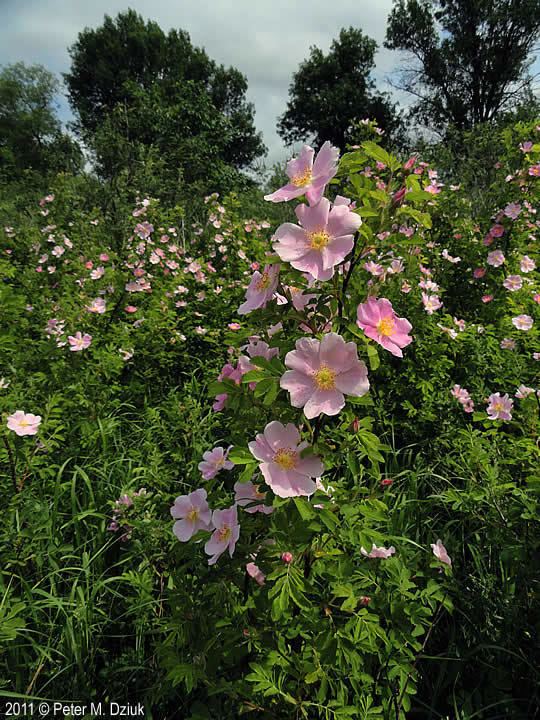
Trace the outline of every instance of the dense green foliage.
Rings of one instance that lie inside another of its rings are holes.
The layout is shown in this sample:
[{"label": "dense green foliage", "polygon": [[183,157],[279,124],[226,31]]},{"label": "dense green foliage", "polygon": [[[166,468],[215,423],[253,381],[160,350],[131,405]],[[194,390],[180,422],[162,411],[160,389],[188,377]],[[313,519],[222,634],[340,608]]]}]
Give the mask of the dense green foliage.
[{"label": "dense green foliage", "polygon": [[[95,155],[96,168],[82,170],[76,145],[62,130],[53,108],[54,78],[41,68],[7,67],[0,76],[2,137],[0,191],[0,698],[12,700],[143,703],[146,718],[178,720],[416,720],[532,720],[540,718],[540,370],[540,128],[536,104],[464,131],[452,126],[441,145],[421,143],[410,157],[392,149],[393,107],[369,79],[376,45],[360,32],[344,30],[326,57],[316,48],[292,81],[295,98],[305,97],[309,118],[281,125],[285,137],[330,140],[350,150],[340,155],[326,145],[314,161],[306,148],[286,173],[277,167],[265,192],[241,172],[262,150],[245,97],[245,80],[236,70],[219,67],[180,30],[167,33],[130,10],[79,36],[68,81],[80,132]],[[293,200],[274,204],[263,195],[278,188]],[[344,400],[331,407],[327,390]],[[309,197],[318,181],[322,198]],[[449,14],[457,3],[439,3]]]},{"label": "dense green foliage", "polygon": [[122,170],[134,174],[137,166],[153,155],[160,161],[154,168],[154,176],[167,188],[198,183],[204,190],[225,188],[239,182],[238,169],[248,167],[265,152],[261,137],[254,129],[254,107],[246,101],[247,80],[238,70],[217,65],[203,50],[192,45],[188,33],[181,30],[172,30],[167,34],[154,22],[146,21],[132,9],[113,19],[106,15],[103,25],[96,29],[85,29],[70,50],[72,62],[70,72],[65,75],[69,100],[76,117],[76,129],[88,147],[95,153],[98,171],[103,178],[112,178]]},{"label": "dense green foliage", "polygon": [[[355,199],[362,220],[348,292],[342,295],[343,276],[315,291],[316,303],[306,315],[288,304],[262,310],[232,326],[251,264],[268,250],[272,224],[243,217],[242,199],[208,197],[200,221],[185,225],[181,208],[166,207],[153,198],[124,209],[123,234],[111,244],[110,217],[88,204],[88,190],[75,179],[60,175],[47,198],[20,213],[8,200],[3,203],[1,368],[3,417],[20,408],[43,416],[37,438],[18,437],[4,427],[1,452],[3,519],[0,632],[5,690],[25,697],[141,700],[149,717],[208,718],[377,717],[530,718],[538,712],[539,550],[538,505],[538,398],[534,395],[515,401],[511,423],[487,419],[484,397],[539,383],[531,353],[538,350],[538,315],[529,285],[515,294],[500,287],[505,275],[518,272],[522,254],[539,259],[535,231],[538,180],[527,172],[539,156],[537,143],[526,153],[515,148],[535,131],[530,125],[514,128],[512,145],[492,185],[496,211],[517,199],[528,205],[515,221],[498,213],[508,269],[492,267],[476,281],[471,269],[484,266],[492,213],[478,214],[467,192],[445,188],[433,196],[425,166],[419,175],[371,142],[342,158],[334,190]],[[225,507],[236,479],[247,481],[258,468],[245,446],[271,417],[295,422],[295,412],[278,383],[286,352],[294,347],[302,317],[314,330],[328,324],[356,343],[369,368],[372,391],[324,422],[304,423],[304,431],[325,464],[324,487],[312,500],[275,498],[272,516],[241,514],[241,536],[232,559],[225,556],[208,568],[201,544],[177,542],[168,510],[175,496],[199,488],[201,454],[216,444],[237,446],[230,456],[239,468],[204,483],[213,504]],[[414,340],[400,359],[379,348],[354,324],[356,304],[365,300],[369,280],[413,326]],[[239,384],[213,381],[228,356],[232,363],[255,331],[279,351],[279,358],[258,364]],[[424,312],[418,282],[428,277],[439,285],[445,306],[433,314]],[[366,559],[358,550],[373,543],[396,546],[396,555],[388,560]],[[455,383],[468,388],[477,406],[466,415],[450,391]],[[430,554],[429,544],[442,537],[453,562],[451,571]],[[382,266],[401,258],[402,272],[373,275],[363,265],[369,257]],[[90,347],[71,353],[66,338],[79,330],[92,336]],[[245,565],[254,554],[267,579],[262,587],[246,574]],[[536,319],[532,331],[519,331],[510,320],[522,311]],[[212,412],[209,393],[230,395],[223,413]],[[279,292],[305,281],[284,269]],[[128,289],[138,266],[147,285]],[[103,314],[88,311],[96,297],[106,301]],[[283,331],[270,338],[266,329],[280,319]],[[505,183],[506,161],[514,168],[514,180]],[[514,350],[499,346],[504,337],[514,339]],[[409,189],[406,202],[396,200],[402,187]],[[290,565],[281,560],[282,552],[292,553]]]},{"label": "dense green foliage", "polygon": [[63,131],[56,115],[55,95],[58,91],[58,83],[54,75],[41,66],[26,66],[22,62],[3,68],[0,74],[0,174],[4,179],[12,182],[20,178],[24,173],[33,174],[34,179],[61,171],[76,172],[82,164],[82,155],[76,143]]}]

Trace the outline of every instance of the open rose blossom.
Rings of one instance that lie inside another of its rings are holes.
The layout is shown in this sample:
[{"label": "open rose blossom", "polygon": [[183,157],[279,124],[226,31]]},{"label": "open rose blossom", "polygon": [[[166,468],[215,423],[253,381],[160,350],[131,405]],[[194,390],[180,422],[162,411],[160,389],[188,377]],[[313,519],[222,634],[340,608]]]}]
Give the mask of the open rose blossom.
[{"label": "open rose blossom", "polygon": [[182,543],[187,541],[200,530],[209,530],[212,528],[211,521],[211,513],[207,501],[207,492],[203,489],[198,489],[188,495],[179,496],[175,499],[174,504],[170,509],[171,515],[176,521],[173,527],[173,532]]},{"label": "open rose blossom", "polygon": [[212,450],[203,453],[203,461],[199,462],[198,469],[201,471],[203,479],[208,480],[216,476],[221,469],[230,470],[235,466],[231,461],[227,460],[227,455],[228,451],[221,447],[217,447]]},{"label": "open rose blossom", "polygon": [[228,549],[230,557],[233,557],[234,550],[240,534],[240,526],[237,519],[237,508],[235,504],[231,507],[223,510],[214,510],[212,517],[212,524],[215,529],[212,535],[205,545],[205,552],[211,556],[208,561],[209,566],[215,564],[221,555]]},{"label": "open rose blossom", "polygon": [[365,395],[369,389],[366,364],[358,359],[356,343],[352,342],[346,343],[342,337],[334,333],[327,333],[321,341],[311,338],[301,338],[296,341],[296,349],[287,353],[285,363],[289,370],[284,373],[280,381],[281,388],[289,391],[292,407],[303,407],[305,416],[309,419],[322,415],[337,415],[345,404],[344,394],[359,397]]},{"label": "open rose blossom", "polygon": [[291,160],[287,163],[286,172],[290,180],[287,184],[271,194],[265,196],[265,200],[273,202],[279,202],[291,200],[305,194],[310,204],[316,204],[321,198],[328,183],[335,175],[337,171],[339,155],[339,150],[327,141],[322,145],[314,161],[314,151],[310,146],[304,145],[298,157]]},{"label": "open rose blossom", "polygon": [[435,544],[431,544],[432,551],[435,557],[442,562],[452,567],[452,562],[442,541],[438,539]]},{"label": "open rose blossom", "polygon": [[513,401],[508,394],[501,396],[500,393],[494,393],[489,396],[487,411],[489,419],[494,420],[511,420],[512,418],[511,412],[513,407]]},{"label": "open rose blossom", "polygon": [[35,435],[37,432],[42,419],[41,416],[18,410],[7,418],[7,427],[19,436],[24,436]]},{"label": "open rose blossom", "polygon": [[533,318],[525,314],[523,314],[512,318],[512,324],[518,329],[524,331],[528,331],[532,328],[534,323]]},{"label": "open rose blossom", "polygon": [[397,317],[389,300],[383,298],[379,299],[369,296],[367,302],[359,305],[357,311],[357,324],[362,329],[368,337],[374,340],[397,357],[404,357],[401,349],[412,342],[412,338],[408,333],[413,327],[406,319]]},{"label": "open rose blossom", "polygon": [[304,441],[300,443],[300,433],[294,425],[289,423],[285,426],[277,421],[272,421],[265,428],[263,434],[256,435],[256,440],[249,443],[249,449],[256,459],[262,462],[259,467],[266,482],[275,494],[280,497],[308,496],[314,493],[316,489],[316,483],[312,478],[319,477],[324,471],[324,466],[318,457],[313,455],[300,455],[309,445]]},{"label": "open rose blossom", "polygon": [[387,549],[384,546],[378,547],[373,542],[372,548],[369,552],[362,547],[361,548],[361,552],[365,557],[372,558],[376,558],[387,559],[392,556],[395,552],[395,548],[392,546]]},{"label": "open rose blossom", "polygon": [[236,504],[244,508],[246,512],[251,513],[263,512],[265,514],[269,514],[273,512],[273,507],[264,504],[267,493],[259,491],[259,486],[254,484],[250,481],[246,482],[237,481],[234,486]]},{"label": "open rose blossom", "polygon": [[89,347],[93,337],[85,333],[83,336],[80,331],[75,333],[75,336],[68,336],[68,341],[70,345],[70,351],[74,352],[81,351]]},{"label": "open rose blossom", "polygon": [[299,205],[295,211],[301,226],[290,223],[284,223],[277,228],[274,238],[274,249],[282,260],[290,263],[294,269],[306,272],[316,280],[325,281],[333,276],[335,266],[342,262],[354,246],[354,234],[361,224],[361,218],[346,205],[342,204],[331,206],[329,199],[323,198],[315,206]]},{"label": "open rose blossom", "polygon": [[246,300],[238,309],[238,313],[242,315],[246,314],[256,309],[263,308],[272,298],[277,287],[280,268],[279,264],[266,265],[262,273],[255,271],[246,292]]}]

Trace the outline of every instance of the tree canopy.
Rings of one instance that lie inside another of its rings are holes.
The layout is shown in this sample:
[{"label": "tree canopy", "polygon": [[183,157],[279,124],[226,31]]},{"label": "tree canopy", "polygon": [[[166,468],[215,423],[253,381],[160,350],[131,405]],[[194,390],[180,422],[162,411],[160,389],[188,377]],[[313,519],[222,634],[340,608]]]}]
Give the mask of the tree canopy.
[{"label": "tree canopy", "polygon": [[54,171],[77,170],[82,163],[82,155],[76,143],[64,132],[56,113],[55,95],[58,91],[58,82],[53,74],[40,65],[28,66],[21,62],[11,65],[5,66],[0,73],[0,167],[4,175],[17,178],[25,169],[44,174]]},{"label": "tree canopy", "polygon": [[[247,80],[237,69],[216,64],[202,49],[193,46],[188,33],[182,30],[172,30],[166,33],[154,22],[145,20],[132,9],[113,18],[106,15],[102,27],[83,30],[70,50],[72,62],[70,72],[65,75],[70,103],[76,118],[76,130],[96,153],[98,167],[105,171],[120,167],[127,156],[123,152],[113,157],[113,150],[121,145],[159,149],[165,164],[180,163],[180,174],[186,176],[187,160],[179,155],[176,149],[190,147],[190,157],[204,158],[209,155],[208,141],[210,132],[216,144],[210,153],[215,161],[236,169],[247,168],[266,151],[262,140],[254,125],[254,107],[246,100]],[[113,131],[123,136],[111,137]],[[109,135],[104,143],[104,131]]]},{"label": "tree canopy", "polygon": [[540,31],[540,0],[394,0],[394,5],[389,17],[385,44],[386,48],[408,52],[411,64],[398,73],[397,87],[410,93],[417,99],[412,110],[421,123],[441,132],[449,125],[465,130],[492,119],[503,110],[511,108],[532,94],[528,70],[531,53]]},{"label": "tree canopy", "polygon": [[327,139],[342,150],[347,143],[355,141],[355,123],[366,118],[376,120],[378,125],[389,134],[399,125],[395,107],[386,94],[378,92],[371,74],[375,64],[374,59],[377,45],[375,41],[363,34],[361,30],[350,27],[341,31],[338,39],[334,40],[327,55],[318,47],[311,47],[309,58],[302,62],[289,88],[289,99],[286,110],[279,120],[278,132],[287,144],[310,137],[318,147]]}]

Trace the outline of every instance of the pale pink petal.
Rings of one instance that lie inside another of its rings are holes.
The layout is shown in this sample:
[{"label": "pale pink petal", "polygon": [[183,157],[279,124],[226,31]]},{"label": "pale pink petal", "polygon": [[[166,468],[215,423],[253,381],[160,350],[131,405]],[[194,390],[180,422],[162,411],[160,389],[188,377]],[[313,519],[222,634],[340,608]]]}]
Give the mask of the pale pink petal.
[{"label": "pale pink petal", "polygon": [[325,414],[330,416],[338,414],[345,404],[344,394],[337,389],[331,390],[325,390],[317,389],[311,396],[304,407],[304,413],[307,419],[311,419],[321,414]]}]

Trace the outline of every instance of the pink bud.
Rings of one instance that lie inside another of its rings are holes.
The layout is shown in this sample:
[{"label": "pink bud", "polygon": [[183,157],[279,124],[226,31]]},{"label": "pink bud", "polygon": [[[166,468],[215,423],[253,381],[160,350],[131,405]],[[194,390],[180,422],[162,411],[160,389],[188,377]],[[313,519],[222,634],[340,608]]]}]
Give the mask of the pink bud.
[{"label": "pink bud", "polygon": [[388,487],[392,485],[393,483],[393,479],[388,478],[384,478],[386,479],[381,480],[381,486],[384,487]]},{"label": "pink bud", "polygon": [[406,192],[406,188],[404,187],[403,187],[393,195],[393,200],[395,204],[397,204],[401,203],[404,197]]},{"label": "pink bud", "polygon": [[289,552],[283,552],[281,556],[282,561],[286,564],[290,564],[291,563],[293,559],[293,555]]}]

